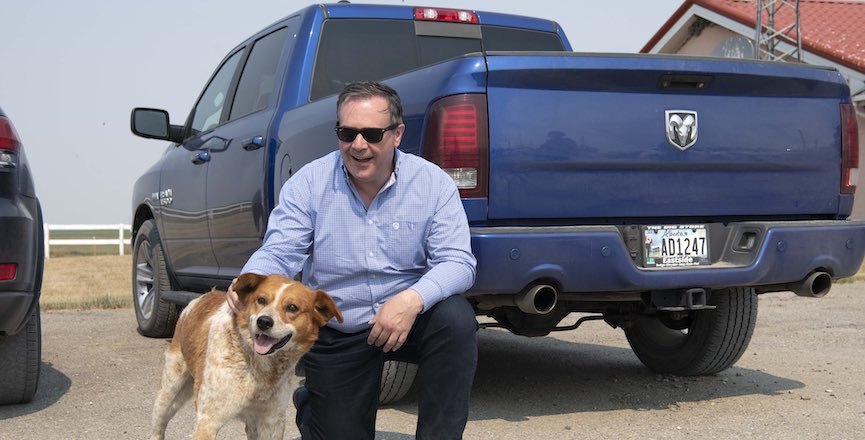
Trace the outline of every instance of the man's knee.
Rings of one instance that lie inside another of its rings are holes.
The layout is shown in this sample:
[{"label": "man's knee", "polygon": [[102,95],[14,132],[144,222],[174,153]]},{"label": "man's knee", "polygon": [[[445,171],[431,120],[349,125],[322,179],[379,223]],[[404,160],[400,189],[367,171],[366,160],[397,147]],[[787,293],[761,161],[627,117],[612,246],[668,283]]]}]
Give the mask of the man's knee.
[{"label": "man's knee", "polygon": [[431,323],[434,327],[443,329],[450,335],[455,338],[474,337],[478,327],[473,308],[465,298],[459,295],[455,295],[441,301],[429,311]]}]

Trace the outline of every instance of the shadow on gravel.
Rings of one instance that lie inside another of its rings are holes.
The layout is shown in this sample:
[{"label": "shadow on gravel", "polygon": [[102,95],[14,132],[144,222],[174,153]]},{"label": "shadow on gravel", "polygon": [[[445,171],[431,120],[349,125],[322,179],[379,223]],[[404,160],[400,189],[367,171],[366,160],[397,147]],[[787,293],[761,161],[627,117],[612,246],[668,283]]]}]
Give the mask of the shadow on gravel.
[{"label": "shadow on gravel", "polygon": [[38,387],[34,398],[30,403],[21,405],[12,405],[0,406],[0,420],[3,420],[38,412],[51,406],[67,393],[71,386],[71,379],[60,371],[54,368],[52,364],[42,362]]},{"label": "shadow on gravel", "polygon": [[[480,331],[478,368],[472,392],[470,420],[494,420],[521,421],[532,417],[585,412],[623,410],[677,410],[680,403],[703,401],[742,395],[774,395],[805,387],[803,383],[755,370],[734,367],[716,375],[693,377],[680,377],[653,373],[642,365],[630,349],[564,341],[550,337],[534,338],[521,337],[502,331]],[[415,389],[393,408],[411,415],[417,413]]]}]

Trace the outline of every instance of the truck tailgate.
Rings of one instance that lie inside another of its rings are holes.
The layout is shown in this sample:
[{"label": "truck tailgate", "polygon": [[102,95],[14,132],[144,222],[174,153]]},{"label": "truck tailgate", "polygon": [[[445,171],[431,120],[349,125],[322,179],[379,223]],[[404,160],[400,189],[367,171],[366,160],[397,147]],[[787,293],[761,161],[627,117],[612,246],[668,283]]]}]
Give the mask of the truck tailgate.
[{"label": "truck tailgate", "polygon": [[[487,53],[490,148],[488,219],[542,219],[761,216],[832,216],[838,213],[841,152],[839,101],[850,94],[837,71],[798,65],[725,60],[571,54]],[[669,118],[679,114],[679,121],[693,114],[696,133],[687,132],[671,142],[667,133]]]}]

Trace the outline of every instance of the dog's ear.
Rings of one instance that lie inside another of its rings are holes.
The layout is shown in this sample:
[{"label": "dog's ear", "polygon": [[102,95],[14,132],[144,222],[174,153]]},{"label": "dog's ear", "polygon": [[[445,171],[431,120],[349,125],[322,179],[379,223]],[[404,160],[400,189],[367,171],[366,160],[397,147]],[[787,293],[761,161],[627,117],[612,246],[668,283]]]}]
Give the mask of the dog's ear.
[{"label": "dog's ear", "polygon": [[340,324],[344,322],[343,316],[333,300],[328,294],[321,290],[315,291],[314,307],[316,315],[321,318],[317,320],[320,326],[326,325],[329,320],[335,317]]},{"label": "dog's ear", "polygon": [[239,298],[243,297],[256,289],[259,284],[266,278],[266,276],[250,273],[245,273],[238,277],[234,285],[234,291],[237,293]]}]

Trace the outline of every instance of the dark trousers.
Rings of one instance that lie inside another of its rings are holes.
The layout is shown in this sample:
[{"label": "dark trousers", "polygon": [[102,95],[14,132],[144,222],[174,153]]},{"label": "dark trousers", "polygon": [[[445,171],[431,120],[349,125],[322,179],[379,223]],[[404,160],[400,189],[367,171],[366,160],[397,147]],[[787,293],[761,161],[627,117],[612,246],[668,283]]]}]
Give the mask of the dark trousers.
[{"label": "dark trousers", "polygon": [[457,295],[442,301],[417,318],[405,344],[396,352],[385,354],[381,348],[367,343],[369,331],[347,334],[325,327],[321,329],[318,340],[304,358],[308,403],[299,409],[300,431],[304,439],[374,439],[380,384],[384,361],[393,359],[418,363],[418,375],[415,380],[418,388],[418,421],[416,435],[418,439],[460,439],[467,421],[470,393],[477,362],[476,321],[473,309],[463,297]]}]

